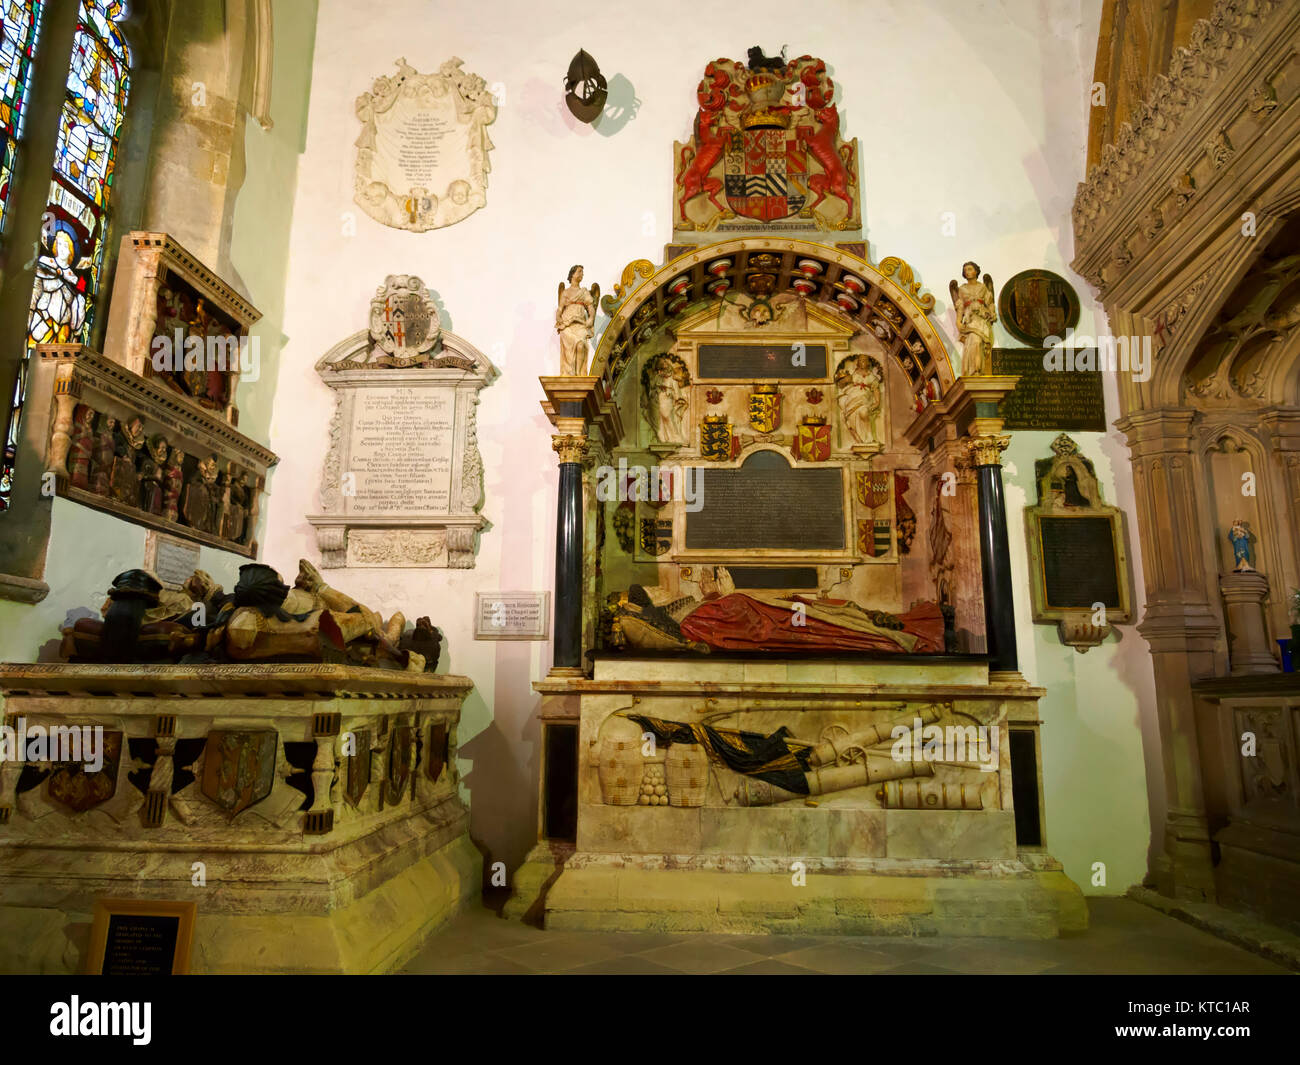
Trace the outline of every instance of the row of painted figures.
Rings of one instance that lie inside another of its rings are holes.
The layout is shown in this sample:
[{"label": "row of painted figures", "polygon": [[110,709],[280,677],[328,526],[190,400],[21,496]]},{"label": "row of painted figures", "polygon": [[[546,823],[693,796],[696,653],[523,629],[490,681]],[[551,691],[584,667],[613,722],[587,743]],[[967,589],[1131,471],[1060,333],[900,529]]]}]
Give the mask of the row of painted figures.
[{"label": "row of painted figures", "polygon": [[215,456],[199,459],[186,470],[187,454],[171,444],[160,434],[146,435],[142,419],[138,417],[125,421],[81,403],[74,410],[68,459],[69,484],[171,522],[178,522],[238,544],[244,544],[254,525],[250,508],[256,497],[251,475],[232,464],[222,471]]}]

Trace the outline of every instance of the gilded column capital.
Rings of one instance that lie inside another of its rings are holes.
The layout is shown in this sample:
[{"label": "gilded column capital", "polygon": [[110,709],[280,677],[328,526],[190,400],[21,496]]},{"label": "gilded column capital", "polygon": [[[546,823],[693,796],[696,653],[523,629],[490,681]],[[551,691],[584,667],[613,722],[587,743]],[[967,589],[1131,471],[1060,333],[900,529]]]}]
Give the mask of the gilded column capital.
[{"label": "gilded column capital", "polygon": [[963,449],[973,466],[1001,465],[1000,455],[1009,445],[1011,436],[1000,434],[980,434],[963,440]]},{"label": "gilded column capital", "polygon": [[589,443],[585,436],[565,434],[552,436],[552,448],[559,454],[561,463],[581,463],[588,451]]}]

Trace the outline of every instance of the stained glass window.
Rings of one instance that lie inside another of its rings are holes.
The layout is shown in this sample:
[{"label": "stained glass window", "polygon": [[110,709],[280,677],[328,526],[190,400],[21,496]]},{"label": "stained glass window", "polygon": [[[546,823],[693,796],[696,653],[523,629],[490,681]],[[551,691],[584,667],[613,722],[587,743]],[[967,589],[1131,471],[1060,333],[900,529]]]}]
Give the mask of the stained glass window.
[{"label": "stained glass window", "polygon": [[30,78],[32,60],[38,39],[42,0],[0,0],[0,122],[0,135],[3,139],[0,149],[0,231],[4,227],[18,141],[21,136]]},{"label": "stained glass window", "polygon": [[[50,193],[42,223],[41,250],[35,264],[36,274],[28,321],[28,356],[33,345],[43,343],[86,342],[92,325],[106,247],[107,211],[113,181],[119,135],[129,88],[130,51],[116,22],[125,16],[124,0],[80,0],[65,99],[62,107]],[[18,379],[8,426],[3,466],[0,470],[0,511],[8,507],[27,373],[26,357]]]}]

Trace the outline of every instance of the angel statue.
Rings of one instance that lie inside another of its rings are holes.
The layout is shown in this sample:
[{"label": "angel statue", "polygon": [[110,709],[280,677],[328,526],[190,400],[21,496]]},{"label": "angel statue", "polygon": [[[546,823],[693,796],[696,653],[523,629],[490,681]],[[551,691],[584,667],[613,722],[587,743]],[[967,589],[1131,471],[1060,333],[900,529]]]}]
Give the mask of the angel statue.
[{"label": "angel statue", "polygon": [[575,264],[568,273],[568,285],[561,283],[558,289],[558,306],[556,316],[556,327],[561,343],[561,376],[582,376],[585,371],[588,352],[588,340],[594,336],[595,315],[600,295],[599,285],[593,283],[589,290],[582,287],[583,267]]},{"label": "angel statue", "polygon": [[950,292],[957,317],[960,344],[962,349],[961,370],[963,376],[977,375],[991,372],[993,331],[993,324],[997,319],[992,278],[987,272],[979,281],[979,265],[969,261],[962,266],[964,283],[960,285],[954,280],[950,281]]}]

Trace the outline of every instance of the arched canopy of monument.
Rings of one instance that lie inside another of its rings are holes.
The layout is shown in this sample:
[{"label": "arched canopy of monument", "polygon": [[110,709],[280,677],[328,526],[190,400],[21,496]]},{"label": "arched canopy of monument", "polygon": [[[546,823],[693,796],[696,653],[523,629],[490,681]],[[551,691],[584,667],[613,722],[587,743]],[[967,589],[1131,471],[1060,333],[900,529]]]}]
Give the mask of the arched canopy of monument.
[{"label": "arched canopy of monument", "polygon": [[[809,241],[783,239],[743,238],[695,248],[656,269],[646,263],[644,272],[631,270],[646,278],[616,307],[599,341],[590,372],[616,385],[640,343],[710,301],[751,291],[754,276],[770,277],[770,294],[803,294],[808,302],[832,308],[835,314],[856,327],[876,333],[897,365],[908,375],[914,394],[924,394],[928,380],[940,396],[956,381],[947,347],[926,311],[933,307],[933,296],[922,295],[919,283],[897,283],[884,269],[848,251]],[[904,263],[898,278],[911,277]]]}]

